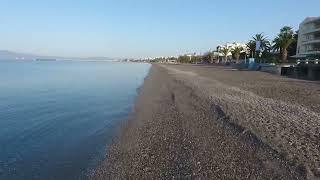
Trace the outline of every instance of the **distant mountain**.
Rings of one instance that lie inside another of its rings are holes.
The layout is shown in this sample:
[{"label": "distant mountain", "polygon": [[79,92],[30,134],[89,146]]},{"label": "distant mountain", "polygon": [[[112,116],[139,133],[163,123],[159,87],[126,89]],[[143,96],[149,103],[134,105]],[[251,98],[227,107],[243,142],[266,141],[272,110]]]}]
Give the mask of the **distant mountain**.
[{"label": "distant mountain", "polygon": [[34,54],[18,53],[5,50],[0,50],[0,60],[13,60],[17,59],[26,60],[32,60],[37,58],[39,56],[34,55]]},{"label": "distant mountain", "polygon": [[88,57],[84,58],[70,57],[49,56],[43,56],[32,54],[24,53],[20,53],[4,50],[0,50],[0,60],[27,60],[44,59],[48,59],[67,60],[84,60],[103,61],[110,61],[115,60],[115,58],[105,57]]}]

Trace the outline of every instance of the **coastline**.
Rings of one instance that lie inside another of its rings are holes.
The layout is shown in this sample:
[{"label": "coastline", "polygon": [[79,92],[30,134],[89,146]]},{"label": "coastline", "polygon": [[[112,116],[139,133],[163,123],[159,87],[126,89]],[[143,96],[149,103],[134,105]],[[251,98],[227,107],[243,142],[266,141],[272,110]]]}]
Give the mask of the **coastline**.
[{"label": "coastline", "polygon": [[[154,64],[151,68],[138,95],[133,112],[121,129],[118,136],[109,147],[105,161],[99,165],[92,179],[178,179],[185,178],[242,179],[264,179],[268,178],[291,179],[302,179],[319,177],[319,157],[319,135],[320,115],[316,111],[319,107],[319,97],[314,98],[300,97],[303,88],[308,88],[314,92],[319,92],[319,84],[287,79],[259,72],[237,72],[221,67],[209,67],[174,65],[160,65]],[[265,82],[272,84],[275,86],[270,88]],[[297,94],[290,94],[292,90]]]}]

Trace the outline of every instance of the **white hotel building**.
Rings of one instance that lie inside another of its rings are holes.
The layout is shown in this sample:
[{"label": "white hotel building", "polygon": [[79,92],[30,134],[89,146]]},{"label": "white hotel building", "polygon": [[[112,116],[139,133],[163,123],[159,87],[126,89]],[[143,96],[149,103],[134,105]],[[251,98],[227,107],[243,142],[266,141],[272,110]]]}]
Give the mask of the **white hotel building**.
[{"label": "white hotel building", "polygon": [[297,50],[297,57],[301,57],[301,58],[310,56],[319,55],[320,55],[320,17],[308,17],[300,24],[299,29],[298,39]]}]

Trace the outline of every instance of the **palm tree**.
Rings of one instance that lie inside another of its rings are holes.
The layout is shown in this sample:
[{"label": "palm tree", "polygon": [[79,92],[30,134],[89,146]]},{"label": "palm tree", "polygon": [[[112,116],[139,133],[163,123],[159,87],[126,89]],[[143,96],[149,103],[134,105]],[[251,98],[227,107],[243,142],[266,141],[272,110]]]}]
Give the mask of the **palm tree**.
[{"label": "palm tree", "polygon": [[252,40],[251,40],[246,44],[248,51],[249,49],[249,52],[252,58],[254,57],[255,49],[256,51],[256,42]]},{"label": "palm tree", "polygon": [[213,63],[213,62],[215,58],[214,52],[213,51],[209,51],[203,55],[203,59],[209,63]]},{"label": "palm tree", "polygon": [[285,62],[287,61],[288,53],[288,47],[293,43],[295,39],[294,38],[294,33],[291,27],[287,26],[286,26],[281,29],[279,34],[278,35],[273,41],[273,49],[277,51],[280,51],[281,55],[281,58],[283,62]]},{"label": "palm tree", "polygon": [[233,48],[232,46],[231,52],[236,59],[237,64],[238,63],[240,58],[241,53],[244,51],[244,47],[237,43],[233,43]]},{"label": "palm tree", "polygon": [[288,56],[292,56],[296,55],[297,47],[298,37],[299,31],[296,31],[293,36],[294,41],[293,41],[287,49],[288,49]]},{"label": "palm tree", "polygon": [[[259,33],[252,37],[252,39],[246,44],[247,48],[248,49],[250,53],[252,58],[255,58],[267,55],[270,52],[271,48],[271,44],[267,37],[262,33]],[[256,43],[259,42],[260,42],[260,47],[258,50],[256,47]],[[257,56],[258,55],[260,56]]]},{"label": "palm tree", "polygon": [[281,55],[282,54],[282,50],[281,43],[282,43],[280,37],[279,36],[277,37],[273,40],[273,44],[272,47],[273,51],[276,51],[274,52],[279,51],[280,51]]},{"label": "palm tree", "polygon": [[267,39],[268,38],[264,36],[263,33],[258,33],[260,34],[256,34],[253,38],[252,36],[254,42],[260,41],[260,51],[262,51],[262,52],[268,49],[269,49],[270,45],[270,41]]},{"label": "palm tree", "polygon": [[254,45],[255,49],[255,51],[257,50],[258,54],[266,54],[266,52],[269,52],[271,48],[269,47],[271,47],[271,43],[270,42],[267,38],[263,33],[259,33],[252,37],[252,40],[250,42],[255,44],[256,42],[260,42],[260,48],[259,50],[256,49],[256,45]]},{"label": "palm tree", "polygon": [[229,54],[230,54],[231,50],[230,46],[226,45],[222,46],[220,46],[219,51],[219,52],[223,54],[225,63],[227,62]]},{"label": "palm tree", "polygon": [[214,63],[215,59],[215,55],[213,51],[210,51],[208,54],[209,60],[210,58],[210,63]]}]

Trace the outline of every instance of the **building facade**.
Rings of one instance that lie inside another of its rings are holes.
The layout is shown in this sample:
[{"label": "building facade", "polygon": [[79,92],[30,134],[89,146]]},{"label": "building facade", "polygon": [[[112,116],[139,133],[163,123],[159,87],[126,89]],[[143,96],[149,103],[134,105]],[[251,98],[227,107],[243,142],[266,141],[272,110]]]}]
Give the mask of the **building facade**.
[{"label": "building facade", "polygon": [[299,29],[298,39],[297,48],[297,53],[296,57],[305,58],[317,56],[320,56],[320,17],[308,17],[300,24]]}]

